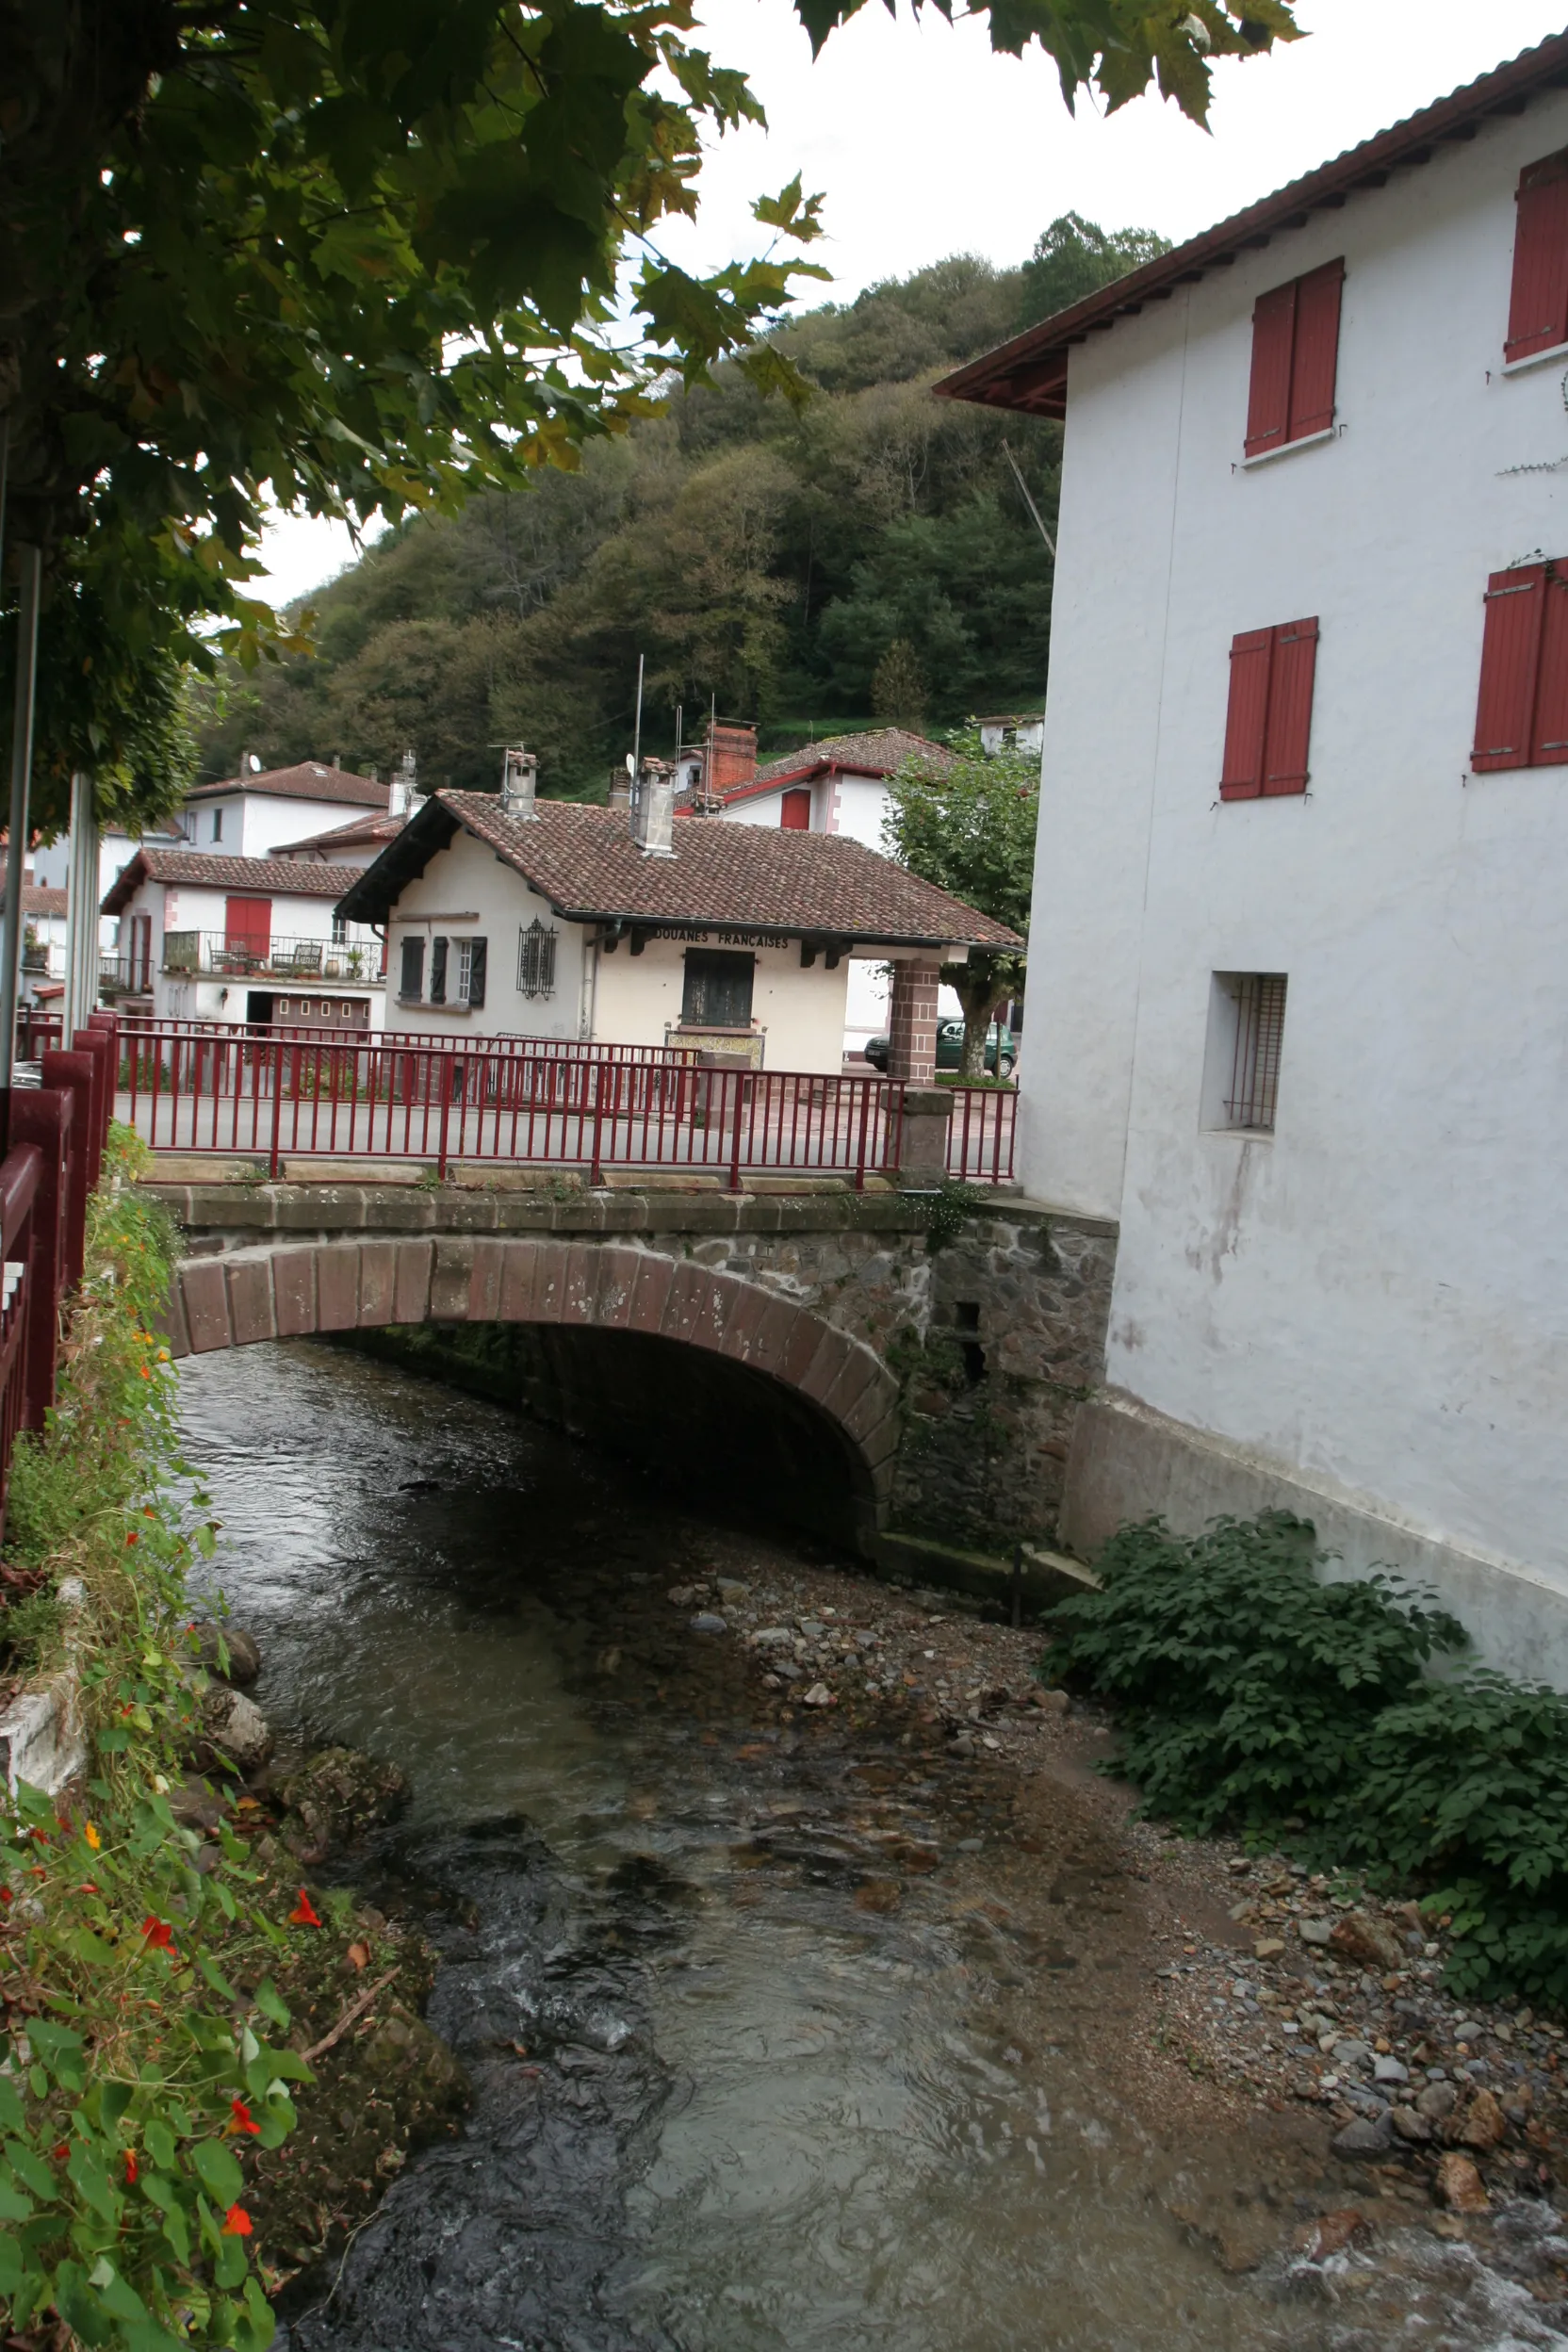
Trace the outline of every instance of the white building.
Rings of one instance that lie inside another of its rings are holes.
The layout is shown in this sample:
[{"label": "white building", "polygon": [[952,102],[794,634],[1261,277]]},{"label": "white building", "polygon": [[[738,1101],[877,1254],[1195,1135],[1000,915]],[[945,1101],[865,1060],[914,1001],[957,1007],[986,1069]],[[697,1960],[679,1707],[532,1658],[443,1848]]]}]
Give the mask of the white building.
[{"label": "white building", "polygon": [[305,830],[312,833],[386,812],[395,788],[324,761],[309,760],[278,770],[250,769],[240,776],[194,788],[186,801],[183,819],[186,839],[191,848],[230,857],[263,858]]},{"label": "white building", "polygon": [[392,1028],[448,1037],[518,1037],[651,1046],[678,1045],[760,1068],[827,1074],[841,1071],[845,995],[851,959],[858,952],[926,969],[934,959],[962,961],[971,946],[1017,944],[1012,934],[848,837],[730,825],[707,816],[673,823],[669,771],[648,761],[636,810],[534,799],[531,762],[518,795],[443,791],[433,796],[340,900],[344,917],[386,928]]},{"label": "white building", "polygon": [[1105,1393],[1080,1413],[1063,1528],[1079,1550],[1149,1510],[1190,1529],[1220,1511],[1298,1510],[1352,1573],[1380,1561],[1438,1586],[1497,1663],[1568,1683],[1568,1522],[1560,1482],[1568,1378],[1568,35],[1561,35],[950,377],[948,394],[1067,418],[1030,988],[1034,1018],[1021,1096],[1022,1178],[1031,1196],[1119,1224]]},{"label": "white building", "polygon": [[[906,758],[917,757],[939,769],[952,761],[945,748],[901,728],[888,728],[825,739],[758,767],[755,729],[727,727],[716,730],[714,788],[699,776],[678,799],[678,813],[716,815],[735,824],[845,837],[881,853],[889,779]],[[885,963],[860,958],[852,963],[847,988],[843,1050],[846,1056],[862,1056],[867,1038],[889,1031],[889,982]],[[953,1016],[960,1011],[956,994],[944,989],[941,1010]]]},{"label": "white building", "polygon": [[385,1023],[382,938],[367,924],[351,923],[336,910],[349,874],[343,866],[324,859],[230,856],[141,845],[104,897],[102,912],[117,920],[115,956],[128,1007],[140,1004],[156,1018],[277,1025],[381,1029]]}]

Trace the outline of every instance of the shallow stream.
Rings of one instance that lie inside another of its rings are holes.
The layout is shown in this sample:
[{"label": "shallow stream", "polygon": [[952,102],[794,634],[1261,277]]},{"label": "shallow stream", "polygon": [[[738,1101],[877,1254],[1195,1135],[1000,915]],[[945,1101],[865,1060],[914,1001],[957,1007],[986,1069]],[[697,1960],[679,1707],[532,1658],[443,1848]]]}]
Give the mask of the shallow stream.
[{"label": "shallow stream", "polygon": [[[295,1343],[196,1360],[181,1375],[187,1440],[223,1523],[220,1584],[265,1652],[258,1699],[285,1738],[358,1744],[402,1766],[415,1794],[391,1847],[368,1870],[428,1890],[430,1931],[444,1957],[429,2016],[468,2066],[476,2095],[463,2132],[412,2161],[333,2277],[296,2299],[286,2340],[300,2352],[1268,2352],[1561,2344],[1480,2283],[1469,2249],[1419,2242],[1390,2301],[1388,2275],[1224,2274],[1168,2213],[1172,2166],[1203,2168],[1205,2151],[1162,2147],[1050,2023],[1060,2003],[1052,1953],[987,1925],[986,1883],[1004,1855],[1009,1801],[977,1774],[956,1781],[904,1739],[764,1723],[736,1642],[694,1635],[666,1589],[745,1541],[679,1511],[591,1452],[470,1398],[339,1350]],[[866,1902],[893,1838],[937,1850],[938,1867],[904,1878],[896,1909]]]}]

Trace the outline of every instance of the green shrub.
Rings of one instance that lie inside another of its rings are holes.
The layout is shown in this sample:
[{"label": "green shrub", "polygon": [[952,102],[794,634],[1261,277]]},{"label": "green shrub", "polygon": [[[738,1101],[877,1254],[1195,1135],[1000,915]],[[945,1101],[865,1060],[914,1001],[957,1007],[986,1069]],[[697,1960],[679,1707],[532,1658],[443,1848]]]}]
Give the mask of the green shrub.
[{"label": "green shrub", "polygon": [[1324,1584],[1310,1526],[1279,1512],[1250,1522],[1219,1519],[1197,1539],[1178,1539],[1157,1519],[1121,1529],[1095,1562],[1102,1587],[1057,1609],[1046,1671],[1073,1679],[1115,1706],[1123,1738],[1120,1768],[1140,1785],[1145,1809],[1199,1835],[1223,1829],[1417,1889],[1430,1911],[1452,1916],[1448,1981],[1461,1995],[1568,2001],[1568,1697],[1472,1666],[1434,1681],[1428,1667],[1468,1647],[1462,1627],[1424,1595],[1383,1576]]}]

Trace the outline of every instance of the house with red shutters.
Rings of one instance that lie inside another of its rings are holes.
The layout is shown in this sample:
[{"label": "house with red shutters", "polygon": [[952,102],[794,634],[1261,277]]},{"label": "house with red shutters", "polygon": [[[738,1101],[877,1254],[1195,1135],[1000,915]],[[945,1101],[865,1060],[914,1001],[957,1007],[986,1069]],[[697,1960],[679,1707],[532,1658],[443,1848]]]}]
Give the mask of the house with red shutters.
[{"label": "house with red shutters", "polygon": [[1299,1512],[1350,1575],[1383,1564],[1437,1588],[1493,1662],[1568,1687],[1568,1533],[1560,1465],[1568,1406],[1568,71],[1565,32],[1366,141],[948,377],[942,394],[1066,422],[1030,979],[1031,1039],[1019,1094],[1021,1178],[1031,1196],[1118,1229],[1102,1388],[1078,1410],[1060,1534],[1086,1556],[1122,1521],[1158,1511],[1181,1528],[1276,1505]]}]

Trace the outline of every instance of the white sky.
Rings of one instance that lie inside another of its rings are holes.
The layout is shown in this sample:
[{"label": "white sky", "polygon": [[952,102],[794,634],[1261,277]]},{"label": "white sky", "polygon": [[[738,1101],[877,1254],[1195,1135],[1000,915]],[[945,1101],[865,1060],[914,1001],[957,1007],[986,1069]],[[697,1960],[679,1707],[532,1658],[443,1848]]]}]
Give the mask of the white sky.
[{"label": "white sky", "polygon": [[[1182,239],[1565,26],[1560,0],[1298,0],[1298,16],[1312,37],[1264,58],[1219,66],[1209,136],[1156,98],[1146,98],[1102,121],[1081,97],[1076,119],[1066,114],[1053,67],[1037,51],[1021,60],[992,55],[983,20],[950,26],[931,9],[916,24],[903,0],[895,22],[875,0],[831,38],[816,63],[788,0],[707,0],[698,10],[716,58],[745,69],[770,117],[766,133],[750,129],[719,142],[704,170],[701,217],[661,231],[661,249],[687,269],[705,270],[760,250],[749,203],[802,173],[807,191],[823,190],[827,236],[809,251],[836,273],[833,286],[808,286],[805,301],[847,300],[876,279],[900,276],[958,250],[1016,265],[1054,216],[1071,208],[1107,226],[1147,225]],[[332,577],[353,554],[344,527],[284,516],[270,530],[263,551],[270,569],[253,591],[280,603]]]}]

